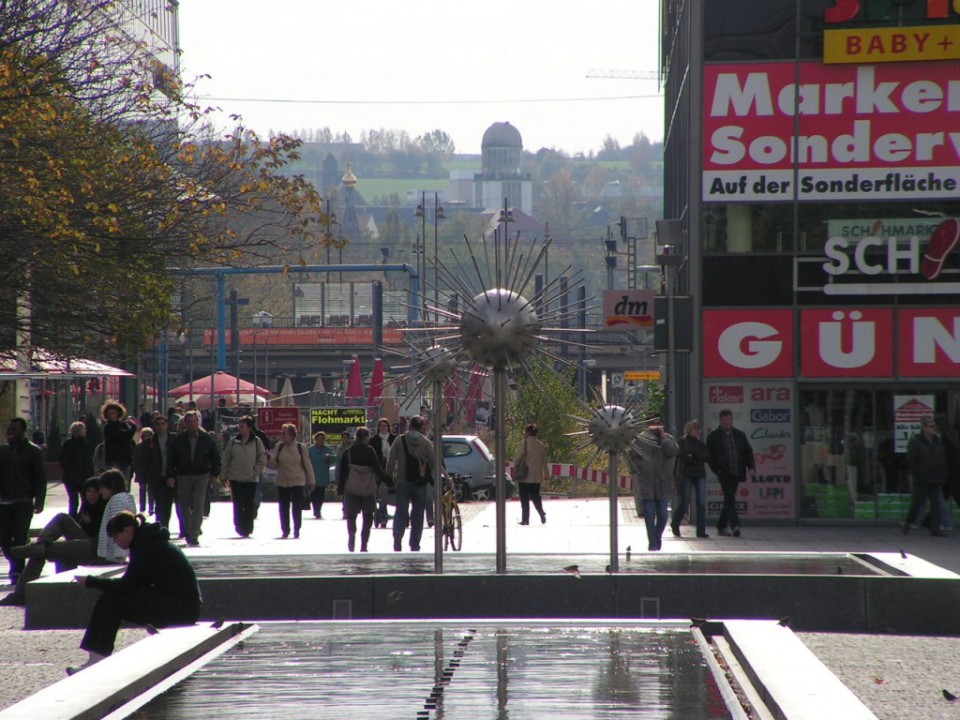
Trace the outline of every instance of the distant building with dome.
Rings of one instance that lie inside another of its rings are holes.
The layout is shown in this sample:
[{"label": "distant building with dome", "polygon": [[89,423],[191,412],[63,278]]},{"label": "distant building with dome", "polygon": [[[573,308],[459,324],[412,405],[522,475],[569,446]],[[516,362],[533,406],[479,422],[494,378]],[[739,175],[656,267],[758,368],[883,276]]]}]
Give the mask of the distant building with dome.
[{"label": "distant building with dome", "polygon": [[474,205],[489,210],[502,209],[505,197],[510,208],[517,208],[528,214],[533,212],[532,202],[533,196],[531,175],[522,171],[522,158],[523,146],[520,132],[508,122],[495,122],[484,132],[481,145],[481,172],[474,175]]}]

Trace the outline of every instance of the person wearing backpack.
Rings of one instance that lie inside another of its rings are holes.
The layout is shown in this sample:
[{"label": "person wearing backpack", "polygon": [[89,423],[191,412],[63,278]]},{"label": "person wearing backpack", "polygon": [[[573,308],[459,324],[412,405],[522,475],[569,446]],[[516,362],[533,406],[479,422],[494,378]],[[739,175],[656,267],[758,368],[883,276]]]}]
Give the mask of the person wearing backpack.
[{"label": "person wearing backpack", "polygon": [[297,426],[291,423],[287,423],[282,426],[281,439],[267,463],[267,467],[277,470],[276,481],[282,538],[287,539],[290,534],[290,520],[292,507],[293,529],[294,538],[299,538],[302,518],[302,509],[306,495],[312,492],[316,484],[313,469],[305,447],[297,439]]},{"label": "person wearing backpack", "polygon": [[362,513],[361,543],[361,552],[367,552],[376,503],[377,487],[381,482],[389,482],[376,452],[369,443],[370,431],[362,426],[357,428],[353,444],[345,450],[339,462],[337,488],[338,493],[344,496],[347,515],[348,549],[352,553],[355,548],[356,525],[357,515]]},{"label": "person wearing backpack", "polygon": [[425,505],[427,496],[427,487],[435,473],[433,466],[434,447],[423,433],[426,423],[423,417],[418,415],[410,419],[407,432],[392,444],[388,457],[386,471],[388,476],[394,478],[397,488],[397,505],[393,523],[394,551],[401,551],[404,534],[409,523],[410,529],[409,546],[411,551],[419,552],[424,520]]}]

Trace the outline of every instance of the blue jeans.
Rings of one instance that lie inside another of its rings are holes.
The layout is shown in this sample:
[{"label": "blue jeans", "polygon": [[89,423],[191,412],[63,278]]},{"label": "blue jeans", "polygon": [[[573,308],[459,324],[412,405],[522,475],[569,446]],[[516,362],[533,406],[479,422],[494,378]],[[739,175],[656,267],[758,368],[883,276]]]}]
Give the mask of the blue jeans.
[{"label": "blue jeans", "polygon": [[641,503],[648,539],[648,549],[652,551],[661,549],[663,533],[668,521],[668,504],[666,499],[661,499],[651,500],[643,499]]},{"label": "blue jeans", "polygon": [[397,504],[392,528],[395,545],[402,543],[403,536],[408,524],[410,525],[410,549],[419,551],[423,527],[427,490],[426,486],[415,486],[403,481],[397,483]]},{"label": "blue jeans", "polygon": [[679,502],[674,511],[671,523],[673,529],[678,535],[681,521],[685,515],[690,504],[691,494],[695,494],[696,532],[698,536],[705,536],[706,477],[685,476],[681,477]]}]

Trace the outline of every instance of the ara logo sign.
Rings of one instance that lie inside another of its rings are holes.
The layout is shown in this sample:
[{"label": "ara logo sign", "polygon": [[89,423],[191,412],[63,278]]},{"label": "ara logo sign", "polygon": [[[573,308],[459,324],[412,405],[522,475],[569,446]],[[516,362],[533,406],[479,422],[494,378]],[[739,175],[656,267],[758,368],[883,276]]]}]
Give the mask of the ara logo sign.
[{"label": "ara logo sign", "polygon": [[803,340],[801,354],[801,375],[805,377],[890,377],[893,373],[893,312],[888,309],[836,309],[832,310],[804,310],[801,314],[801,324]]},{"label": "ara logo sign", "polygon": [[704,312],[704,377],[793,377],[793,325],[792,312],[788,310],[763,310],[735,311],[709,310]]}]

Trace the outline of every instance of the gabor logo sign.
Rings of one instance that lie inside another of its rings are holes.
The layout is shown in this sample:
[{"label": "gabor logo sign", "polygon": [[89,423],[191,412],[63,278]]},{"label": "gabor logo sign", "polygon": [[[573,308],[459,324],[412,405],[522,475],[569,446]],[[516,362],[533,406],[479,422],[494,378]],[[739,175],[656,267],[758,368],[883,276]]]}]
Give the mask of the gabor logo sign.
[{"label": "gabor logo sign", "polygon": [[792,313],[788,310],[766,310],[734,311],[704,310],[704,374],[708,377],[791,377],[793,373],[793,330]]}]

